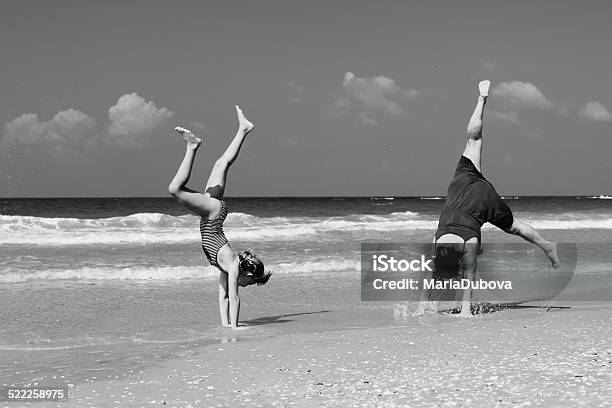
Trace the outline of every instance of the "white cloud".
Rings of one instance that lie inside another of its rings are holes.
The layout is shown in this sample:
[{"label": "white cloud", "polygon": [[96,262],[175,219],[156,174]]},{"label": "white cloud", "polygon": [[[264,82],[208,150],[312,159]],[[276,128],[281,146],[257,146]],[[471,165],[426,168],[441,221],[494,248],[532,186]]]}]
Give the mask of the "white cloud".
[{"label": "white cloud", "polygon": [[496,101],[508,110],[515,111],[522,108],[531,108],[547,110],[553,109],[556,105],[541,92],[534,84],[528,82],[514,81],[497,84],[492,90],[492,94]]},{"label": "white cloud", "polygon": [[195,121],[192,121],[188,124],[193,128],[202,131],[208,129],[207,126],[199,122]]},{"label": "white cloud", "polygon": [[343,83],[347,96],[359,102],[367,109],[374,111],[379,111],[391,115],[401,115],[403,110],[399,103],[392,99],[402,94],[401,88],[395,84],[393,79],[383,76],[379,76],[367,78],[358,78],[351,72],[346,72]]},{"label": "white cloud", "polygon": [[597,121],[612,121],[612,113],[608,110],[606,106],[598,102],[593,101],[588,103],[578,111],[578,115],[584,119],[587,119]]},{"label": "white cloud", "polygon": [[417,98],[422,92],[412,89],[402,89],[397,85],[393,79],[385,76],[376,76],[363,78],[357,77],[351,72],[346,72],[343,81],[344,95],[335,97],[329,115],[336,117],[340,117],[356,111],[362,124],[369,125],[377,125],[378,121],[372,117],[372,114],[381,113],[392,116],[398,116],[404,114],[400,101]]},{"label": "white cloud", "polygon": [[332,109],[328,112],[332,116],[338,118],[345,115],[349,113],[352,102],[351,100],[345,97],[340,96],[336,96],[332,104]]},{"label": "white cloud", "polygon": [[135,93],[130,93],[120,97],[115,105],[109,108],[108,115],[111,122],[107,130],[109,136],[118,142],[123,145],[139,145],[143,138],[149,138],[150,132],[165,121],[173,116],[173,112],[165,108],[157,108],[152,101],[147,101]]},{"label": "white cloud", "polygon": [[96,121],[83,112],[71,109],[58,112],[52,119],[45,121],[40,121],[37,115],[32,113],[24,114],[5,124],[1,143],[3,147],[9,148],[20,145],[28,149],[38,145],[41,150],[58,153],[64,150],[82,150],[87,140],[92,136],[96,126]]},{"label": "white cloud", "polygon": [[494,86],[491,92],[494,109],[487,111],[487,115],[493,119],[502,121],[519,126],[519,113],[527,109],[554,111],[563,115],[566,109],[558,105],[543,94],[543,92],[530,82],[511,81],[500,83]]},{"label": "white cloud", "polygon": [[361,120],[361,123],[365,125],[376,126],[379,124],[376,120],[372,118],[367,116],[365,113],[361,112],[358,113],[360,114],[358,114]]},{"label": "white cloud", "polygon": [[612,114],[605,105],[595,101],[589,102],[577,110],[569,108],[556,103],[544,95],[542,91],[533,84],[528,82],[515,81],[499,83],[491,90],[492,99],[500,110],[489,111],[489,115],[493,118],[505,121],[509,123],[519,124],[518,117],[519,112],[525,109],[536,109],[549,111],[553,111],[560,115],[567,116],[574,112],[584,120],[603,121],[608,122],[612,121]]},{"label": "white cloud", "polygon": [[518,118],[518,114],[515,112],[501,112],[493,110],[488,110],[484,112],[486,112],[486,116],[496,120],[506,121],[505,122],[517,125],[519,124]]},{"label": "white cloud", "polygon": [[402,91],[402,96],[407,99],[412,99],[422,94],[422,93],[423,92],[412,89],[408,89],[410,90],[406,90]]},{"label": "white cloud", "polygon": [[51,119],[47,121],[40,121],[37,115],[33,113],[23,114],[4,125],[3,133],[0,140],[0,146],[7,149],[20,147],[28,151],[34,150],[44,152],[62,153],[66,151],[77,152],[94,147],[101,142],[120,147],[139,147],[156,127],[174,115],[166,108],[157,108],[152,101],[147,102],[135,93],[130,93],[122,96],[108,111],[110,123],[106,130],[102,132],[96,130],[97,124],[95,120],[83,112],[73,109],[69,109],[59,112]]}]

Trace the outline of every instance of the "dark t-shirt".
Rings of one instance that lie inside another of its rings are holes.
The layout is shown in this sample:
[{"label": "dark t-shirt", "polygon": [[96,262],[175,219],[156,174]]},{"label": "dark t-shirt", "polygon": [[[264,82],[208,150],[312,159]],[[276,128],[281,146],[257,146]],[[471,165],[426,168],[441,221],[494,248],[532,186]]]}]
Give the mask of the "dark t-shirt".
[{"label": "dark t-shirt", "polygon": [[480,240],[480,230],[483,224],[488,222],[503,230],[509,229],[513,222],[513,216],[510,209],[494,188],[475,167],[471,160],[464,156],[461,156],[455,172],[454,178],[449,186],[445,205],[440,217],[436,238],[447,233],[459,235],[465,240],[476,237]]}]

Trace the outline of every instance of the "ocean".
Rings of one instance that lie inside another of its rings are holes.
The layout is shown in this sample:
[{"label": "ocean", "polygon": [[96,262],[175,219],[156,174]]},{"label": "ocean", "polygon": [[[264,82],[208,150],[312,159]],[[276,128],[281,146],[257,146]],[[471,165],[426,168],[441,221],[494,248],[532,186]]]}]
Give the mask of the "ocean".
[{"label": "ocean", "polygon": [[[241,320],[252,327],[238,335],[218,326],[217,271],[208,265],[201,248],[198,226],[199,219],[170,198],[0,198],[0,384],[71,383],[132,374],[138,369],[174,355],[191,352],[195,345],[280,335],[287,332],[340,329],[351,327],[394,324],[389,302],[360,302],[360,243],[365,242],[430,242],[444,201],[441,197],[341,197],[333,198],[227,198],[230,212],[224,228],[234,250],[252,249],[274,274],[268,286],[241,289]],[[552,241],[599,245],[587,265],[583,262],[577,272],[593,277],[588,284],[595,290],[609,290],[612,273],[609,249],[612,238],[612,201],[606,198],[572,197],[506,197],[516,217],[526,220]],[[490,226],[483,227],[483,241],[515,241],[519,238],[507,236]]]},{"label": "ocean", "polygon": [[[171,198],[60,198],[56,199],[4,199],[0,201],[0,241],[3,255],[0,259],[0,283],[13,283],[31,280],[47,281],[73,279],[80,280],[150,280],[173,281],[186,278],[215,278],[218,271],[208,266],[199,244],[198,217],[189,214]],[[226,235],[236,250],[252,248],[275,273],[296,275],[349,271],[358,268],[359,243],[363,241],[384,242],[430,242],[444,200],[433,197],[421,198],[369,198],[229,198],[230,214],[225,225]],[[538,229],[568,230],[612,229],[612,201],[577,197],[509,197],[516,216],[524,219]]]}]

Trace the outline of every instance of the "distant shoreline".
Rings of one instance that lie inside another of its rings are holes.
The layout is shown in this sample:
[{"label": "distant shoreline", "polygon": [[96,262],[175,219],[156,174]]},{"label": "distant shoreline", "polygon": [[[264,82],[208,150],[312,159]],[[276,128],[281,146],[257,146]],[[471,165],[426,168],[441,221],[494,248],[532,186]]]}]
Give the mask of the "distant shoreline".
[{"label": "distant shoreline", "polygon": [[[368,199],[372,198],[385,199],[389,198],[398,199],[444,199],[445,195],[424,195],[420,196],[388,195],[361,195],[319,196],[314,195],[310,196],[233,196],[229,195],[224,198],[235,199],[299,199],[303,200],[312,199]],[[52,197],[40,196],[12,196],[8,197],[0,197],[0,200],[50,199],[167,199],[172,200],[171,196],[56,196]],[[567,198],[584,199],[612,199],[612,195],[590,195],[517,195],[509,194],[502,197],[509,199]]]}]

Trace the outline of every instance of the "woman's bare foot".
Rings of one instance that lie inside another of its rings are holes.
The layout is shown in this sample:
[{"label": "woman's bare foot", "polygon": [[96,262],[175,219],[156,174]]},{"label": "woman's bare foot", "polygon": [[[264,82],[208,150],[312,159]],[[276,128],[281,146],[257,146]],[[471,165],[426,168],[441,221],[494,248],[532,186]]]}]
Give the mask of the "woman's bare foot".
[{"label": "woman's bare foot", "polygon": [[548,247],[545,251],[545,252],[547,256],[550,260],[553,268],[558,268],[559,266],[559,260],[557,248],[557,244],[555,243],[549,243]]},{"label": "woman's bare foot", "polygon": [[254,129],[254,124],[248,120],[245,116],[243,112],[237,104],[235,107],[237,114],[239,122],[239,129],[243,130],[246,134]]},{"label": "woman's bare foot", "polygon": [[487,98],[488,96],[490,86],[490,82],[489,80],[486,80],[482,81],[478,84],[480,96],[484,98]]},{"label": "woman's bare foot", "polygon": [[199,146],[202,142],[202,140],[194,135],[191,131],[185,128],[176,126],[174,129],[176,131],[182,136],[186,143],[188,147],[195,148],[199,147]]}]

